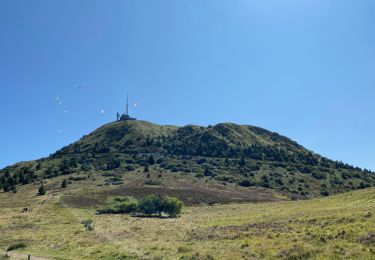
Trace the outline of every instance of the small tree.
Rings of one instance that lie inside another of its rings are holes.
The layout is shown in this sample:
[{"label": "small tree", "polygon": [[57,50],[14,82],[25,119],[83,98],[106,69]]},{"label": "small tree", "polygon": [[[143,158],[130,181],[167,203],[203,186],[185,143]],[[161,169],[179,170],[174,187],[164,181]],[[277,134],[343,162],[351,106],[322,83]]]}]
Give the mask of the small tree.
[{"label": "small tree", "polygon": [[44,183],[42,183],[38,190],[38,191],[37,195],[40,196],[45,195],[46,194],[46,190],[43,184]]},{"label": "small tree", "polygon": [[155,161],[152,155],[151,155],[148,160],[148,162],[150,165],[154,165],[155,163]]},{"label": "small tree", "polygon": [[204,171],[204,176],[211,176],[212,174],[210,170],[206,167]]},{"label": "small tree", "polygon": [[169,215],[171,217],[175,217],[179,216],[182,210],[183,204],[179,199],[173,197],[169,197],[167,196],[163,198],[162,209],[162,211]]},{"label": "small tree", "polygon": [[5,183],[3,189],[4,192],[9,192],[11,190],[11,186],[7,183]]},{"label": "small tree", "polygon": [[239,164],[239,168],[240,166],[241,168],[245,166],[246,165],[246,161],[245,161],[244,157],[241,157],[241,158],[238,163]]},{"label": "small tree", "polygon": [[61,188],[67,188],[68,184],[68,183],[67,179],[63,179],[63,180],[61,184]]},{"label": "small tree", "polygon": [[149,196],[145,196],[139,203],[139,208],[140,212],[145,214],[150,215],[157,213],[160,215],[161,215],[162,209],[162,199],[160,196],[152,195],[147,195]]}]

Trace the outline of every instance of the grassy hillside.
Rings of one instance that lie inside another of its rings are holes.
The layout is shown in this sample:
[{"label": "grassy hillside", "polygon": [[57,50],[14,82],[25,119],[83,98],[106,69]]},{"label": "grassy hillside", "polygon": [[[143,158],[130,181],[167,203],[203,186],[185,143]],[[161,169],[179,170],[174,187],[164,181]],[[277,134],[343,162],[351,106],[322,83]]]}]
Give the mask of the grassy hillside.
[{"label": "grassy hillside", "polygon": [[[210,259],[281,259],[375,259],[375,189],[371,188],[318,199],[294,201],[283,201],[256,203],[228,204],[212,206],[185,206],[182,216],[176,219],[140,218],[124,215],[96,215],[95,210],[104,199],[117,193],[102,193],[92,197],[97,185],[90,179],[72,183],[65,189],[60,188],[62,176],[48,180],[45,184],[48,191],[45,196],[35,196],[38,185],[30,184],[20,186],[18,193],[0,193],[0,249],[4,250],[10,246],[23,243],[25,247],[9,252],[15,258],[22,259],[28,255],[39,256],[50,259]],[[87,231],[80,222],[92,218],[95,227],[94,231]],[[22,212],[23,207],[29,207],[29,212]],[[135,172],[132,182],[137,182],[137,176]],[[110,186],[102,189],[110,191]]]},{"label": "grassy hillside", "polygon": [[[106,176],[106,185],[121,185],[129,172],[144,172],[147,176],[143,183],[156,184],[166,184],[163,179],[155,177],[169,173],[174,173],[176,177],[189,175],[201,183],[214,183],[219,186],[242,187],[259,187],[276,191],[291,198],[308,198],[333,194],[357,189],[361,189],[375,185],[375,174],[338,162],[327,159],[307,150],[293,141],[276,133],[257,127],[226,123],[205,127],[189,125],[182,127],[158,125],[143,121],[121,121],[105,125],[74,143],[41,160],[21,163],[8,167],[0,171],[0,187],[5,191],[17,190],[17,185],[31,183],[64,175],[70,175],[74,180]],[[215,190],[220,193],[221,187]]]}]

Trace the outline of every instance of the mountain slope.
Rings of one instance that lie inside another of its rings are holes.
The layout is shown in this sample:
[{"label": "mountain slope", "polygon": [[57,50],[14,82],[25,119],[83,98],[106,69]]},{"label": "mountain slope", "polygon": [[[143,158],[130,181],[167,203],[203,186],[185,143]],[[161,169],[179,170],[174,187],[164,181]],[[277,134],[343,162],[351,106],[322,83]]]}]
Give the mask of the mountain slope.
[{"label": "mountain slope", "polygon": [[[189,176],[199,183],[212,183],[235,188],[239,186],[272,189],[290,197],[299,198],[326,195],[375,185],[375,174],[338,162],[330,160],[308,150],[288,138],[258,127],[225,123],[207,127],[190,125],[182,127],[159,125],[143,121],[120,121],[105,125],[74,143],[41,160],[16,164],[0,171],[0,187],[7,191],[15,189],[17,184],[24,184],[68,174],[73,182],[93,176],[107,176],[104,185],[123,185],[126,175],[132,173],[144,173],[143,185],[163,185],[162,173],[175,173],[175,176]],[[168,181],[164,186],[173,184]]]}]

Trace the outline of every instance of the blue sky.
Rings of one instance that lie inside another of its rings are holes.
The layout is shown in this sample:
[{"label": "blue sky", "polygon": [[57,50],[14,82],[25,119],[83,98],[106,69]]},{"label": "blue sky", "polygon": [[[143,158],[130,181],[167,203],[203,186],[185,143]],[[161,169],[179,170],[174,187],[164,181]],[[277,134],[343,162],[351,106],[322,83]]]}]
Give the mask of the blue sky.
[{"label": "blue sky", "polygon": [[257,125],[290,137],[308,148],[325,156],[358,166],[375,170],[375,122],[374,118],[375,104],[375,2],[371,0],[354,1],[350,0],[176,0],[78,0],[51,1],[3,0],[0,4],[0,114],[1,118],[0,151],[0,168],[13,163],[43,157],[76,140],[100,126],[115,119],[115,112],[124,110],[126,92],[130,95],[132,116],[158,123],[180,125],[191,124],[207,125],[222,122]]}]

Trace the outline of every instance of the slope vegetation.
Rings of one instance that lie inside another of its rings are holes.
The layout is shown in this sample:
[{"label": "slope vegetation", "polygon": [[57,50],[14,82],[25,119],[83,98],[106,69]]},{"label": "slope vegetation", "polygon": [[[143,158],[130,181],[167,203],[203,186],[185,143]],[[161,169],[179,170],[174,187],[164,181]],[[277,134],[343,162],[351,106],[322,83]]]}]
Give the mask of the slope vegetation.
[{"label": "slope vegetation", "polygon": [[122,185],[127,174],[133,172],[144,173],[143,184],[160,185],[172,185],[162,179],[163,174],[174,173],[176,177],[189,175],[201,183],[212,183],[220,186],[271,189],[291,198],[306,198],[318,196],[327,196],[331,194],[374,186],[375,182],[375,174],[343,163],[330,160],[308,150],[288,138],[258,127],[225,123],[207,127],[190,125],[182,127],[158,125],[143,121],[121,121],[105,125],[74,143],[41,160],[16,164],[0,171],[0,187],[7,191],[15,190],[18,184],[26,184],[63,175],[70,175],[71,180],[74,181],[101,176],[107,176],[106,185]]}]

